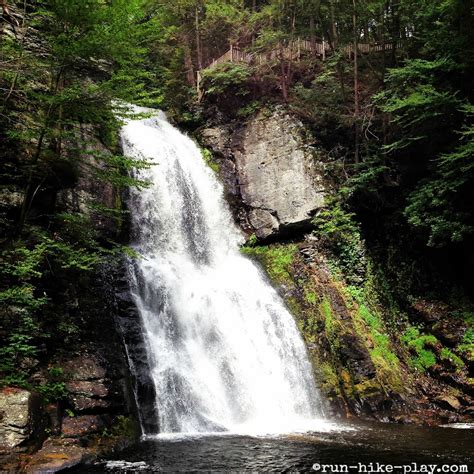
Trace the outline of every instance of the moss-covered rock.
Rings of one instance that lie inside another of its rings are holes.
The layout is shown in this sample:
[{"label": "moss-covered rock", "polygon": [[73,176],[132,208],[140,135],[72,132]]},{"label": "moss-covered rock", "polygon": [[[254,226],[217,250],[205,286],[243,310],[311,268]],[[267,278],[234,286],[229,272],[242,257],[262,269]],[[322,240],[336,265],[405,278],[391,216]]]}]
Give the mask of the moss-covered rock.
[{"label": "moss-covered rock", "polygon": [[[377,276],[370,266],[370,260],[363,285],[349,287],[311,239],[303,242],[279,243],[255,246],[255,241],[242,249],[245,254],[259,261],[293,314],[307,344],[318,385],[335,412],[346,414],[352,413],[379,419],[410,422],[414,419],[431,423],[435,419],[453,419],[444,412],[455,409],[444,402],[437,411],[430,408],[429,398],[433,399],[449,390],[437,380],[434,385],[430,385],[429,377],[434,376],[433,368],[444,373],[440,377],[448,377],[448,373],[457,374],[459,384],[466,384],[465,371],[466,364],[459,348],[451,349],[445,346],[433,334],[424,334],[409,324],[406,316],[397,313],[398,326],[394,324],[394,311],[399,311],[396,306],[384,306],[376,281]],[[467,412],[460,403],[460,408],[456,410],[458,418]],[[470,333],[465,330],[466,351],[470,340]],[[419,395],[430,391],[428,400]],[[464,393],[464,404],[470,404]]]}]

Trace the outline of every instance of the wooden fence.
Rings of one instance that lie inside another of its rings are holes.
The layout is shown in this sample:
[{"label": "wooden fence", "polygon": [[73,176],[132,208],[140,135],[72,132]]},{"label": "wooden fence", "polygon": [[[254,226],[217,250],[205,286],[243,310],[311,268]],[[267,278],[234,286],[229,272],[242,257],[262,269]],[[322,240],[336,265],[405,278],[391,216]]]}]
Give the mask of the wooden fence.
[{"label": "wooden fence", "polygon": [[[297,38],[286,46],[282,45],[270,51],[263,53],[251,53],[232,45],[228,51],[218,58],[214,60],[197,72],[197,84],[198,92],[200,91],[200,87],[202,72],[214,68],[218,65],[226,62],[243,63],[250,65],[262,65],[278,59],[282,59],[292,61],[299,61],[303,54],[309,53],[324,59],[333,52],[330,45],[327,41],[320,41],[312,42],[308,40]],[[358,54],[375,52],[390,51],[393,47],[393,43],[358,43],[357,48]],[[350,57],[354,55],[354,44],[342,47],[342,51]],[[400,47],[402,42],[398,41],[396,44],[396,48]]]},{"label": "wooden fence", "polygon": [[[295,60],[300,59],[302,52],[310,52],[324,59],[332,51],[329,43],[325,41],[313,43],[307,40],[298,39],[292,42],[288,46],[276,48],[266,53],[248,53],[235,46],[231,46],[229,50],[221,56],[200,70],[212,69],[219,64],[226,62],[241,62],[249,64],[263,64],[277,58],[282,58],[288,60]],[[393,48],[393,43],[380,44],[378,43],[359,43],[357,47],[358,53],[364,53],[388,51]],[[352,56],[354,51],[354,44],[342,47],[342,51],[349,56]],[[397,48],[401,46],[401,41],[397,41]]]}]

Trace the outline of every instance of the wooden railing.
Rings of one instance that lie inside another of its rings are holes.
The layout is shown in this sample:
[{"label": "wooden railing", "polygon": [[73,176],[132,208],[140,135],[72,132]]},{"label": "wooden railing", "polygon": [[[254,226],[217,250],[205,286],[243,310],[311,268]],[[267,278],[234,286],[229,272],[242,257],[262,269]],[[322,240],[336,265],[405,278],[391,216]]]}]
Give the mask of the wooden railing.
[{"label": "wooden railing", "polygon": [[[249,64],[262,65],[276,59],[295,60],[299,60],[304,52],[309,52],[324,59],[327,55],[331,54],[332,50],[328,42],[324,41],[320,42],[312,42],[307,40],[303,40],[298,38],[290,43],[288,46],[281,46],[265,53],[250,53],[232,45],[228,51],[218,58],[214,60],[199,72],[213,68],[220,64],[227,62],[240,62]],[[380,44],[376,43],[359,43],[357,49],[358,53],[368,53],[373,52],[388,51],[393,48],[393,43]],[[342,48],[342,51],[349,56],[353,56],[355,46],[351,44]],[[397,47],[402,43],[399,40]]]}]

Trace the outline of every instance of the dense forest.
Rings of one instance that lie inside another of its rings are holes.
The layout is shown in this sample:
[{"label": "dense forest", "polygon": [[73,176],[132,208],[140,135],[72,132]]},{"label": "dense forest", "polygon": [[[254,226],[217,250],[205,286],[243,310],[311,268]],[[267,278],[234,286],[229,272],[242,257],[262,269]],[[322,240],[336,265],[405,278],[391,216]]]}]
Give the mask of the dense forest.
[{"label": "dense forest", "polygon": [[[72,301],[92,285],[103,267],[128,255],[128,211],[122,200],[129,187],[145,188],[149,183],[132,178],[131,170],[154,165],[145,158],[123,157],[117,132],[123,120],[133,113],[125,105],[129,103],[165,110],[173,122],[197,138],[202,127],[244,123],[262,111],[282,107],[302,121],[314,140],[314,145],[325,157],[325,178],[330,191],[324,209],[313,217],[311,229],[337,278],[349,286],[356,300],[376,301],[394,333],[404,333],[398,342],[411,352],[415,368],[422,372],[436,365],[436,350],[463,376],[456,388],[472,387],[473,335],[472,271],[474,263],[474,5],[468,0],[2,0],[0,32],[0,152],[1,289],[0,368],[2,386],[36,387],[50,403],[66,398],[67,391],[58,362],[61,353],[87,337],[87,328]],[[441,347],[419,316],[428,306],[444,315],[442,331],[462,331],[455,343]],[[246,252],[264,259],[285,257],[249,233]],[[91,193],[78,205],[70,204],[69,190],[88,180],[94,182],[101,199]],[[248,60],[213,62],[230,50],[237,51]],[[307,46],[295,55],[286,54],[304,41]],[[297,239],[298,235],[288,235],[282,241]]]}]

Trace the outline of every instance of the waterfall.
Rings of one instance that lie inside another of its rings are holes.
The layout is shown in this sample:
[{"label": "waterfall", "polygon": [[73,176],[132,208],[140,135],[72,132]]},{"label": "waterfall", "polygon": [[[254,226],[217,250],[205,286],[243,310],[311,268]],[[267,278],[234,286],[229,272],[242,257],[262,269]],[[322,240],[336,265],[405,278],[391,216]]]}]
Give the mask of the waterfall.
[{"label": "waterfall", "polygon": [[251,433],[258,432],[287,432],[301,430],[322,416],[321,404],[304,343],[293,319],[275,290],[269,284],[258,266],[238,251],[244,240],[233,220],[223,196],[223,187],[205,163],[197,146],[193,141],[170,124],[163,113],[155,111],[149,118],[130,120],[123,126],[121,134],[124,153],[131,157],[152,159],[155,164],[149,168],[135,171],[137,178],[149,180],[151,185],[144,189],[132,189],[129,201],[131,214],[133,247],[142,256],[129,263],[131,292],[141,318],[151,374],[156,394],[159,433],[188,433],[226,431]]}]

